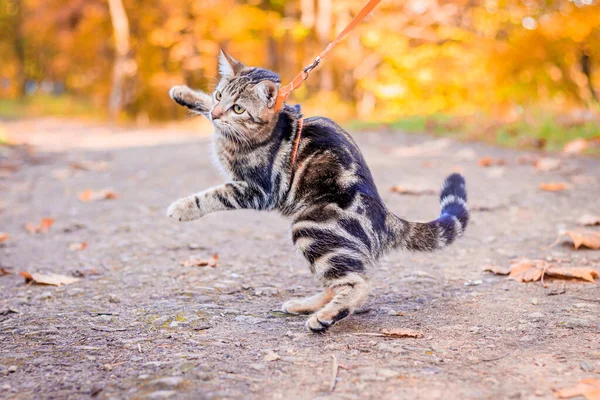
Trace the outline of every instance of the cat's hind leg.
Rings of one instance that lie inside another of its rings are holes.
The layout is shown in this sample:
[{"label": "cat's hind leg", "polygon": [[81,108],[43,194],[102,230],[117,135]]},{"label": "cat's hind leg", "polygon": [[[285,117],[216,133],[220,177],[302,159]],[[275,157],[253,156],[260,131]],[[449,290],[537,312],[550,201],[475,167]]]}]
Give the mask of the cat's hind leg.
[{"label": "cat's hind leg", "polygon": [[287,301],[282,305],[282,311],[291,314],[311,314],[321,309],[331,301],[335,294],[333,289],[327,288],[322,292],[306,298],[294,299]]}]

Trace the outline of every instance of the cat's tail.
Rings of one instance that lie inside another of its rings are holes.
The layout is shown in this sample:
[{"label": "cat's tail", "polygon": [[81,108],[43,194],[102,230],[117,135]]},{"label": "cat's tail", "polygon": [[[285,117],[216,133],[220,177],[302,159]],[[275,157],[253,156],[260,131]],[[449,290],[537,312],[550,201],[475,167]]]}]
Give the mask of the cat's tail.
[{"label": "cat's tail", "polygon": [[461,175],[454,173],[447,178],[442,187],[440,197],[441,214],[438,219],[425,223],[406,221],[390,213],[387,222],[388,227],[392,233],[390,240],[391,247],[417,251],[430,251],[440,249],[450,244],[463,233],[467,225],[469,217],[465,181]]}]

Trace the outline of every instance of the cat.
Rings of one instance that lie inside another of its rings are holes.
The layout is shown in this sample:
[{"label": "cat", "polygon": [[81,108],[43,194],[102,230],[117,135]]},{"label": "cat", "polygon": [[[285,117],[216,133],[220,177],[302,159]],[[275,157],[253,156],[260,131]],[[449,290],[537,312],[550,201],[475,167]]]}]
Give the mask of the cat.
[{"label": "cat", "polygon": [[172,87],[170,97],[179,104],[208,118],[214,126],[213,145],[219,163],[231,178],[229,182],[175,201],[167,210],[168,216],[177,221],[192,221],[212,212],[237,209],[276,210],[292,220],[292,240],[310,264],[310,268],[323,287],[323,292],[307,298],[289,300],[283,304],[282,311],[293,314],[312,314],[305,324],[311,332],[324,332],[334,324],[357,310],[365,302],[370,290],[368,271],[375,265],[378,258],[391,249],[430,251],[445,247],[463,233],[469,220],[465,182],[462,176],[455,173],[446,178],[441,190],[441,217],[428,223],[409,222],[398,217],[387,209],[379,195],[370,171],[357,145],[350,135],[332,120],[322,117],[302,118],[300,106],[284,104],[280,110],[274,110],[281,79],[277,74],[265,69],[247,66],[222,51],[219,57],[220,81],[211,95],[182,86]]}]

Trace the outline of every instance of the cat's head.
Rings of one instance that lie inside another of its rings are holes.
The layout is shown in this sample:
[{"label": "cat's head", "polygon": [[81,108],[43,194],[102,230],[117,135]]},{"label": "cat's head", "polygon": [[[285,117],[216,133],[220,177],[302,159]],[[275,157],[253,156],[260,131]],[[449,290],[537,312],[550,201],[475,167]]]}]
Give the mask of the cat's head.
[{"label": "cat's head", "polygon": [[171,89],[170,95],[177,103],[203,115],[211,120],[216,129],[216,133],[241,144],[245,142],[261,142],[269,136],[276,122],[276,116],[275,105],[280,84],[279,76],[275,73],[261,68],[249,67],[222,51],[219,58],[219,70],[221,78],[212,94],[194,91],[184,86],[177,86]]}]

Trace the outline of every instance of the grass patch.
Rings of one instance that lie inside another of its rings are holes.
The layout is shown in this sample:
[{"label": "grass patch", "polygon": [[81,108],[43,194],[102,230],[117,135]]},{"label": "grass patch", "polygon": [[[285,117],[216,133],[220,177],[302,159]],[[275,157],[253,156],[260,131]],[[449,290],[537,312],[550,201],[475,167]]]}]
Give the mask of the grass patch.
[{"label": "grass patch", "polygon": [[[559,151],[569,142],[575,139],[594,139],[594,143],[600,142],[600,116],[581,118],[576,118],[572,116],[558,116],[546,113],[537,112],[513,120],[509,120],[481,115],[463,116],[444,114],[436,114],[428,116],[411,116],[391,121],[353,121],[345,125],[350,130],[360,131],[375,130],[386,130],[413,133],[427,133],[438,136],[452,136],[460,140],[476,140],[511,148],[530,149],[542,149],[550,151]],[[588,155],[600,155],[600,147],[596,145],[585,151]]]}]

